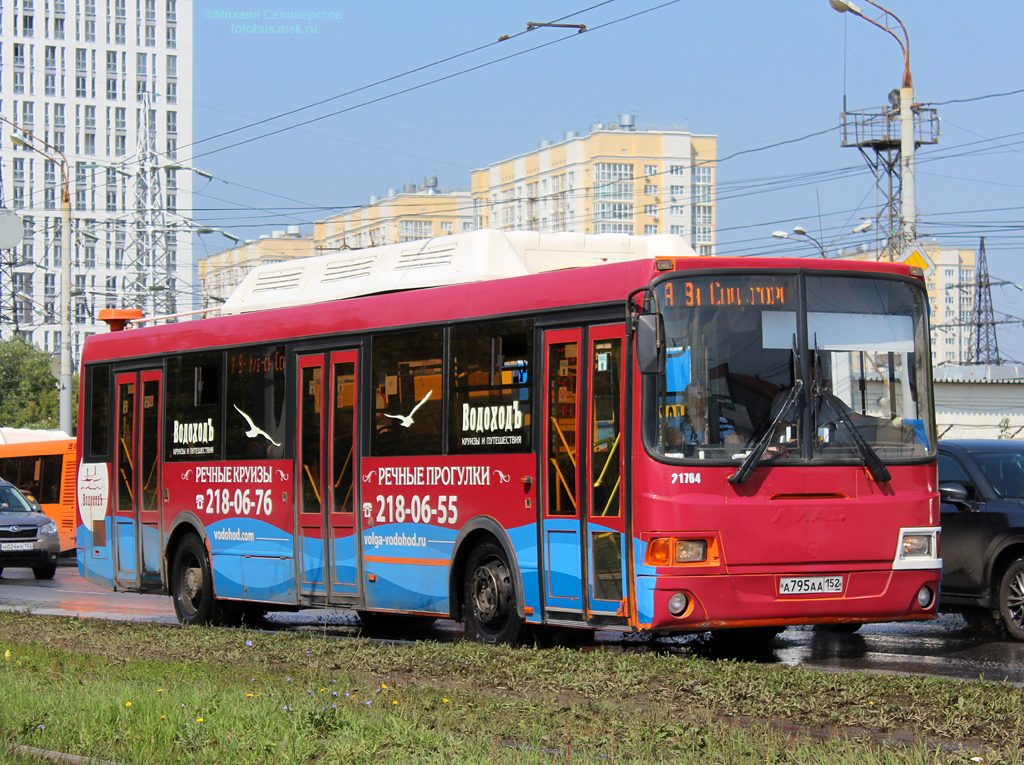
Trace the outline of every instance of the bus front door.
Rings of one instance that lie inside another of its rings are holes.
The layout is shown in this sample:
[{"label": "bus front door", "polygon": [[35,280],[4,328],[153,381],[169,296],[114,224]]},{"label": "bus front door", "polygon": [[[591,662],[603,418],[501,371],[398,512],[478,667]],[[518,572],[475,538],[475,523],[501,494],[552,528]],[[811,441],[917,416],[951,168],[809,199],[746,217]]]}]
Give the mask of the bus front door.
[{"label": "bus front door", "polygon": [[299,357],[298,446],[298,548],[296,552],[300,574],[300,592],[316,602],[355,605],[359,603],[358,548],[358,502],[356,418],[357,351],[337,351],[327,355],[319,354]]},{"label": "bus front door", "polygon": [[622,415],[624,402],[622,362],[625,329],[620,325],[602,327],[549,331],[545,339],[544,466],[545,484],[542,509],[545,619],[548,623],[625,624],[628,620],[623,473]]},{"label": "bus front door", "polygon": [[158,589],[161,585],[162,570],[161,449],[160,419],[162,387],[162,371],[152,370],[117,375],[117,450],[114,462],[115,480],[113,544],[116,582],[127,589]]},{"label": "bus front door", "polygon": [[587,426],[585,435],[586,451],[584,482],[588,496],[586,506],[588,617],[610,623],[628,620],[626,568],[626,539],[623,477],[625,467],[622,419],[625,404],[623,366],[624,329],[621,325],[592,327],[588,332]]}]

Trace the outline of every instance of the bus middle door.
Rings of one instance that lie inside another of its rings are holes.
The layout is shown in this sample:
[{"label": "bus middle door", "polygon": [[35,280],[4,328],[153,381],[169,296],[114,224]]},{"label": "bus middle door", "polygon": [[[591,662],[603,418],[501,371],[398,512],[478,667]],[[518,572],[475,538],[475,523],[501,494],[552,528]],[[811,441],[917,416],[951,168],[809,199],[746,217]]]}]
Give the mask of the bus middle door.
[{"label": "bus middle door", "polygon": [[161,447],[160,419],[162,387],[162,372],[158,370],[117,374],[117,449],[114,463],[115,483],[113,540],[115,560],[115,578],[118,584],[128,589],[158,589],[161,585],[162,568]]},{"label": "bus middle door", "polygon": [[300,590],[303,595],[327,603],[357,605],[359,601],[359,585],[357,548],[358,498],[356,432],[357,350],[331,352],[325,361],[323,353],[299,357],[298,520],[299,547],[296,551],[300,573]]}]

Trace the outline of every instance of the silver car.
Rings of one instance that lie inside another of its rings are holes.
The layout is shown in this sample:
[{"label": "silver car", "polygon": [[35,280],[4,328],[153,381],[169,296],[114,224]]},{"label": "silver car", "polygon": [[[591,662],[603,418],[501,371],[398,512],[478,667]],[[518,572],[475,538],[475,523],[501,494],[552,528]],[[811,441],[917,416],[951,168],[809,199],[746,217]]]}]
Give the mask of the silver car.
[{"label": "silver car", "polygon": [[53,579],[60,552],[60,540],[56,523],[41,513],[35,511],[20,490],[7,481],[0,480],[0,573],[7,567],[27,567],[32,569],[36,579]]}]

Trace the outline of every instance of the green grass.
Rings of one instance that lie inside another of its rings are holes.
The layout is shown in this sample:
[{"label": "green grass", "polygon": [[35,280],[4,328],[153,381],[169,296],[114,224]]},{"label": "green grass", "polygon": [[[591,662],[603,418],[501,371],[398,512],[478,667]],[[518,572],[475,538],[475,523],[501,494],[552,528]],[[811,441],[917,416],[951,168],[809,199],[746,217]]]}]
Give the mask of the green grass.
[{"label": "green grass", "polygon": [[[468,643],[391,646],[358,639],[336,640],[312,634],[174,628],[8,613],[0,613],[0,739],[11,747],[26,746],[124,763],[541,762],[870,763],[1023,762],[1024,690],[1002,684],[859,674],[825,674],[789,667],[640,653],[492,648]],[[0,749],[0,760],[27,762],[17,748]]]}]

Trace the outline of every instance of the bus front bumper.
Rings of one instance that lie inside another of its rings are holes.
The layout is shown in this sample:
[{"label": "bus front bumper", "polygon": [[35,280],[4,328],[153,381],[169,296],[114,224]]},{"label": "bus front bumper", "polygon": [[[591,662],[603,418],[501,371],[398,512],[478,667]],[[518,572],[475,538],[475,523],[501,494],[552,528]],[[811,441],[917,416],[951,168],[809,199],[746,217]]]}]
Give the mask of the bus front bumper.
[{"label": "bus front bumper", "polygon": [[[723,628],[830,623],[858,623],[932,619],[936,617],[941,569],[889,570],[813,573],[797,575],[776,572],[766,573],[699,576],[641,576],[637,578],[638,628],[642,630],[691,632]],[[834,578],[842,576],[840,591],[823,591],[835,587]]]}]

